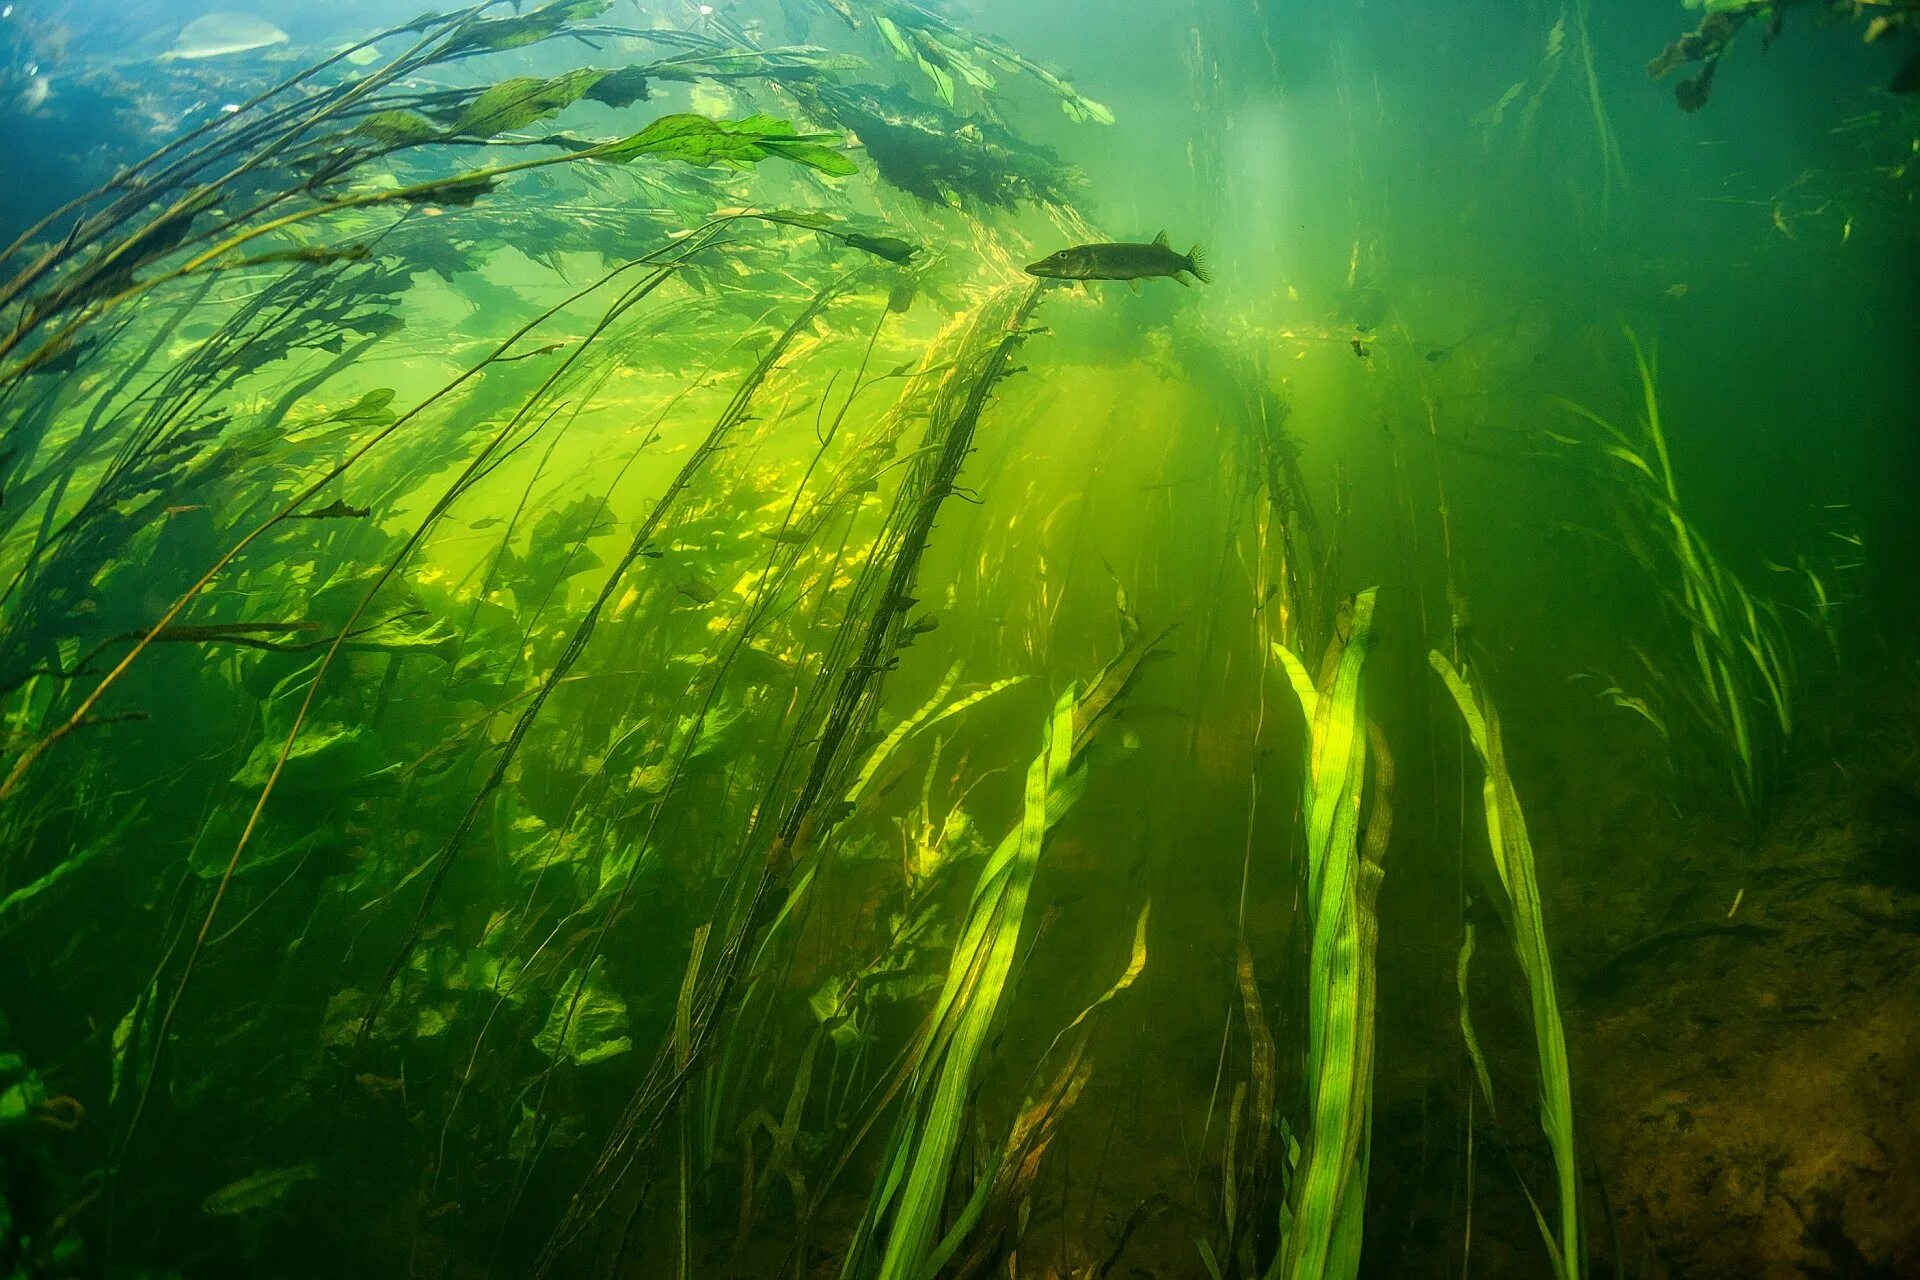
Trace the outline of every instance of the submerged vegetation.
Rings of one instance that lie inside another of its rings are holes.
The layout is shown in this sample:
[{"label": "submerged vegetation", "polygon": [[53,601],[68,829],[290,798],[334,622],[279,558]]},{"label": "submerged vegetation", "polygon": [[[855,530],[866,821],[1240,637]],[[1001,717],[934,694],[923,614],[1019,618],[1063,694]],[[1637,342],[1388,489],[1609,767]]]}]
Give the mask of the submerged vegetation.
[{"label": "submerged vegetation", "polygon": [[[1358,594],[1317,688],[1300,660],[1283,647],[1275,648],[1310,726],[1301,800],[1306,836],[1308,915],[1313,925],[1309,954],[1309,1034],[1307,1056],[1311,1120],[1293,1176],[1284,1228],[1286,1277],[1355,1275],[1359,1268],[1371,1124],[1375,996],[1376,904],[1390,832],[1391,758],[1365,716],[1361,674],[1372,637],[1375,592]],[[1371,779],[1364,838],[1361,833],[1362,797]]]},{"label": "submerged vegetation", "polygon": [[[0,300],[0,1279],[295,1274],[932,1277],[1661,1275],[1675,1222],[1645,1170],[1623,1168],[1605,1002],[1681,948],[1778,939],[1767,899],[1862,878],[1804,857],[1829,773],[1871,775],[1888,840],[1862,857],[1874,895],[1907,885],[1913,780],[1835,727],[1914,670],[1869,558],[1912,508],[1882,463],[1733,476],[1712,325],[1667,325],[1663,380],[1650,335],[1674,306],[1800,244],[1784,198],[1715,210],[1711,246],[1741,255],[1676,281],[1672,255],[1584,265],[1667,181],[1622,31],[1579,2],[1492,45],[1443,112],[1425,112],[1431,28],[1225,2],[1137,44],[1167,83],[1130,84],[1105,18],[869,0],[484,3],[353,36],[292,15],[195,14],[141,57],[73,64],[60,82],[111,87],[146,123],[65,140],[104,165],[96,187],[9,193]],[[1809,1251],[1896,1268],[1920,1258],[1920,1230],[1891,1210],[1831,1210],[1823,1165],[1788,1170]],[[1382,176],[1427,114],[1460,155],[1510,175],[1507,196]],[[1894,258],[1913,247],[1901,173],[1850,170],[1844,229]],[[1715,5],[1655,66],[1695,64],[1693,112],[1739,28],[1808,4]],[[22,122],[73,122],[40,65],[58,42],[22,21],[5,83]],[[1625,832],[1673,866],[1632,910],[1585,910]],[[1441,194],[1459,195],[1458,239],[1505,245],[1554,225],[1524,270],[1432,240]],[[1881,934],[1912,934],[1907,905],[1877,897],[1839,904]],[[1882,143],[1911,123],[1877,88],[1869,126]],[[1872,14],[1869,42],[1911,39],[1909,11]]]},{"label": "submerged vegetation", "polygon": [[[1689,516],[1681,498],[1660,409],[1653,356],[1629,329],[1627,335],[1642,396],[1638,433],[1632,436],[1591,410],[1569,401],[1566,408],[1603,432],[1602,452],[1608,461],[1623,468],[1631,508],[1618,517],[1619,539],[1666,602],[1692,660],[1671,673],[1643,647],[1634,649],[1646,678],[1661,690],[1660,705],[1681,709],[1694,718],[1726,770],[1738,802],[1756,824],[1764,823],[1794,729],[1797,702],[1795,648],[1779,605],[1750,591],[1720,560]],[[1803,553],[1796,575],[1809,598],[1800,615],[1837,655],[1835,599]],[[1668,719],[1644,700],[1610,685],[1607,696],[1646,719],[1668,741]]]},{"label": "submerged vegetation", "polygon": [[1761,43],[1769,44],[1782,33],[1790,13],[1798,9],[1801,19],[1820,14],[1839,23],[1859,24],[1862,42],[1904,45],[1904,55],[1887,86],[1895,94],[1920,93],[1920,51],[1912,48],[1913,37],[1920,31],[1920,5],[1908,0],[1860,3],[1855,0],[1706,0],[1698,27],[1670,42],[1648,65],[1648,75],[1657,78],[1688,64],[1697,64],[1699,69],[1676,84],[1675,99],[1681,110],[1692,112],[1701,109],[1708,101],[1717,68],[1735,40],[1749,24],[1763,29]]},{"label": "submerged vegetation", "polygon": [[[1428,657],[1458,707],[1484,771],[1482,799],[1488,843],[1501,892],[1501,914],[1527,984],[1538,1064],[1541,1127],[1549,1144],[1555,1176],[1557,1215],[1549,1217],[1529,1191],[1555,1276],[1576,1280],[1586,1272],[1586,1255],[1581,1248],[1580,1177],[1576,1153],[1570,1069],[1533,851],[1523,812],[1507,767],[1499,721],[1490,703],[1484,701],[1445,655],[1435,650]],[[1480,1058],[1465,1001],[1466,973],[1472,950],[1471,925],[1461,952],[1462,1031],[1475,1058],[1476,1072],[1490,1107],[1494,1105],[1485,1067]]]}]

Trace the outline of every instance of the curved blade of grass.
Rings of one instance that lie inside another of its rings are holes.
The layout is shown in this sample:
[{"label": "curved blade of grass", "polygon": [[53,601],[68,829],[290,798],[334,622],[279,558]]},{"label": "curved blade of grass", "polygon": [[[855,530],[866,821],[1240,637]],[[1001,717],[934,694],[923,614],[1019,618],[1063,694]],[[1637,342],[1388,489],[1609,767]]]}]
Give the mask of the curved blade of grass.
[{"label": "curved blade of grass", "polygon": [[1370,1127],[1374,1007],[1373,960],[1376,931],[1373,910],[1386,834],[1383,822],[1370,827],[1364,853],[1360,846],[1360,813],[1368,759],[1367,725],[1362,702],[1361,670],[1371,644],[1375,591],[1369,589],[1354,598],[1345,641],[1329,659],[1325,687],[1314,688],[1300,659],[1281,646],[1274,647],[1310,725],[1303,798],[1307,853],[1307,902],[1312,931],[1309,959],[1309,1047],[1307,1063],[1311,1120],[1301,1164],[1289,1196],[1287,1239],[1271,1273],[1287,1280],[1333,1280],[1358,1273]]},{"label": "curved blade of grass", "polygon": [[1469,922],[1465,927],[1456,967],[1456,979],[1460,1009],[1459,1022],[1465,1044],[1480,1087],[1491,1113],[1498,1114],[1488,1069],[1471,1020],[1469,992],[1470,963],[1475,947],[1475,928]]},{"label": "curved blade of grass", "polygon": [[917,1280],[929,1257],[962,1128],[973,1073],[1006,990],[1033,877],[1048,831],[1080,797],[1086,773],[1071,771],[1077,689],[1069,688],[1055,705],[1042,751],[1028,769],[1022,823],[1001,842],[981,872],[945,983],[931,1015],[925,1050],[909,1087],[906,1107],[897,1125],[882,1175],[842,1274],[857,1275],[867,1241],[884,1229],[885,1242],[877,1273],[881,1280]]},{"label": "curved blade of grass", "polygon": [[1515,952],[1528,981],[1540,1076],[1542,1128],[1552,1151],[1558,1185],[1559,1219],[1557,1235],[1536,1207],[1536,1215],[1553,1262],[1553,1274],[1563,1280],[1577,1280],[1584,1270],[1579,1238],[1578,1180],[1568,1057],[1548,948],[1531,844],[1519,800],[1506,766],[1499,723],[1490,702],[1478,697],[1461,672],[1442,654],[1433,650],[1428,659],[1456,702],[1485,771],[1483,798],[1490,850],[1506,896]]}]

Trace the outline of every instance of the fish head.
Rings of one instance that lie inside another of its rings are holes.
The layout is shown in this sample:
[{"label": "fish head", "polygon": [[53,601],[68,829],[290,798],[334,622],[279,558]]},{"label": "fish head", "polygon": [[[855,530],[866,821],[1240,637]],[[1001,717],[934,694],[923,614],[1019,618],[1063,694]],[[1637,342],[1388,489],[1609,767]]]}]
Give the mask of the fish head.
[{"label": "fish head", "polygon": [[1084,279],[1089,278],[1093,264],[1089,255],[1078,247],[1060,250],[1037,262],[1028,265],[1025,269],[1027,273],[1036,277],[1062,279]]}]

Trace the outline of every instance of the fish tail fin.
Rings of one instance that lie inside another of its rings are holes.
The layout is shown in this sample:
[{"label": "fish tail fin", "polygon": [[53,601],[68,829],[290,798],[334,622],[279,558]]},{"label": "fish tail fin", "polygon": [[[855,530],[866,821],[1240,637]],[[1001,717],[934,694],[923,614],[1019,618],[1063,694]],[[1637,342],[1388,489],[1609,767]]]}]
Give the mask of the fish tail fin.
[{"label": "fish tail fin", "polygon": [[1200,246],[1195,244],[1186,256],[1186,269],[1203,283],[1213,283],[1213,277],[1207,265],[1206,259]]}]

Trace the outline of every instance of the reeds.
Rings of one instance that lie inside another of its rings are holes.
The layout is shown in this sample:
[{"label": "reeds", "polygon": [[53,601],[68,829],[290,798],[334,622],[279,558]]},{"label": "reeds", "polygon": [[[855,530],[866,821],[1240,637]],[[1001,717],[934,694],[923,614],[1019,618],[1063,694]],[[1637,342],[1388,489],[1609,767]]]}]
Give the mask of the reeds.
[{"label": "reeds", "polygon": [[[1503,908],[1516,956],[1527,979],[1540,1080],[1541,1125],[1551,1149],[1557,1182],[1558,1226],[1551,1226],[1536,1200],[1528,1194],[1557,1278],[1575,1280],[1585,1272],[1580,1243],[1579,1192],[1569,1065],[1540,899],[1533,852],[1519,800],[1507,769],[1499,722],[1491,702],[1478,696],[1465,677],[1441,652],[1431,651],[1428,658],[1457,705],[1484,770],[1483,800],[1490,852],[1504,893]],[[1465,1010],[1466,972],[1473,936],[1469,933],[1459,961],[1463,1032],[1478,1075],[1491,1100],[1488,1077]]]}]

